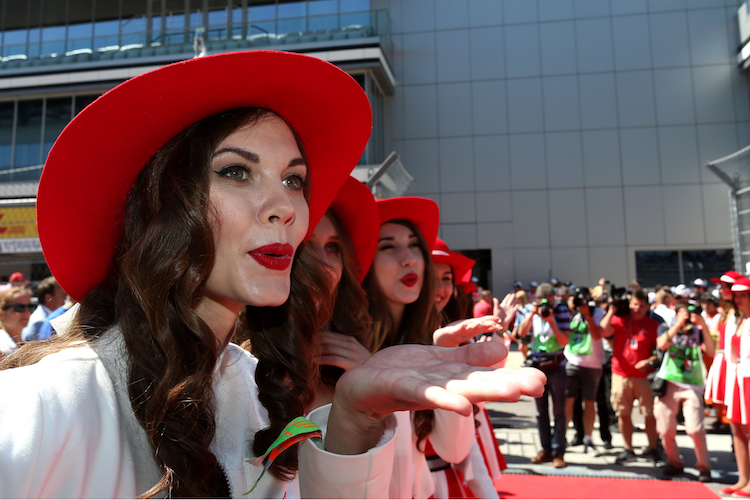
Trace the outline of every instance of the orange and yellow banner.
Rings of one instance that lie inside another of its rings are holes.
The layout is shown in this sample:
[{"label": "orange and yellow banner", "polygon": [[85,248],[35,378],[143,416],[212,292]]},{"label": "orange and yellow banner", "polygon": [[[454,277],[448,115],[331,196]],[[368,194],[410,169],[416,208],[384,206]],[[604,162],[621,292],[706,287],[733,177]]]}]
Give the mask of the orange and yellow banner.
[{"label": "orange and yellow banner", "polygon": [[16,207],[0,208],[0,239],[34,238],[38,237],[36,223],[35,207],[30,206],[28,207]]}]

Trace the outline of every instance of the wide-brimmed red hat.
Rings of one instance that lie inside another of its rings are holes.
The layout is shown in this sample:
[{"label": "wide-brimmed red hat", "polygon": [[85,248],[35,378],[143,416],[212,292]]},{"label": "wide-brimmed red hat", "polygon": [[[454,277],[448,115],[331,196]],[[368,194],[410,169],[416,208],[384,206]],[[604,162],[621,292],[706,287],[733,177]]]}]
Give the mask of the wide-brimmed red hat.
[{"label": "wide-brimmed red hat", "polygon": [[455,283],[460,283],[468,272],[470,273],[476,262],[460,253],[451,251],[446,243],[441,238],[436,238],[431,254],[434,263],[445,263],[450,265],[452,269]]},{"label": "wide-brimmed red hat", "polygon": [[121,220],[128,193],[143,167],[169,140],[196,122],[220,112],[243,107],[267,108],[282,117],[299,138],[306,156],[311,189],[309,202],[310,218],[309,236],[360,158],[371,132],[371,110],[365,93],[356,81],[336,66],[311,56],[279,51],[251,51],[228,53],[192,59],[165,66],[126,81],[104,94],[78,114],[65,128],[51,149],[40,179],[37,204],[38,233],[47,263],[63,289],[78,301],[104,278],[122,231]]},{"label": "wide-brimmed red hat", "polygon": [[730,270],[725,273],[719,278],[714,277],[709,280],[714,283],[719,283],[723,282],[732,284],[739,279],[744,278],[744,276],[736,271]]},{"label": "wide-brimmed red hat", "polygon": [[750,292],[750,279],[743,277],[739,277],[741,278],[736,279],[731,288],[731,292]]},{"label": "wide-brimmed red hat", "polygon": [[469,269],[462,277],[458,279],[457,283],[463,290],[466,294],[470,296],[476,293],[478,289],[477,285],[472,280],[472,269]]},{"label": "wide-brimmed red hat", "polygon": [[350,176],[331,204],[330,208],[339,217],[352,242],[359,265],[357,276],[361,284],[372,263],[376,250],[379,236],[380,214],[374,197],[368,187],[358,180]]},{"label": "wide-brimmed red hat", "polygon": [[431,253],[438,234],[439,226],[439,207],[435,201],[427,198],[417,197],[398,197],[386,199],[377,200],[377,204],[380,214],[380,224],[393,220],[408,220],[418,229],[427,242],[428,247]]}]

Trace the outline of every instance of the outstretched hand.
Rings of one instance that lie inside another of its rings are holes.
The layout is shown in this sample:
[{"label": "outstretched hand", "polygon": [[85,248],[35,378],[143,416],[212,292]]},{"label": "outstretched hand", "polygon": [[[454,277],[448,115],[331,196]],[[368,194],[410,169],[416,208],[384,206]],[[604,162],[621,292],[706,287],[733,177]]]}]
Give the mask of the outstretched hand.
[{"label": "outstretched hand", "polygon": [[395,346],[379,351],[362,364],[347,371],[338,382],[330,415],[325,449],[334,453],[349,454],[361,453],[374,446],[382,433],[382,419],[390,413],[403,410],[443,409],[457,412],[468,416],[472,411],[472,403],[484,401],[516,401],[523,395],[542,396],[546,377],[538,370],[529,368],[509,369],[496,369],[488,368],[508,355],[503,344],[491,342],[480,344],[471,344],[456,348],[445,348],[412,344]]},{"label": "outstretched hand", "polygon": [[490,315],[482,317],[456,321],[436,330],[433,334],[433,345],[443,347],[455,347],[479,335],[502,329],[502,323],[501,319],[495,316]]},{"label": "outstretched hand", "polygon": [[502,322],[502,326],[501,330],[507,330],[512,322],[515,321],[516,314],[520,306],[514,293],[508,293],[500,302],[497,298],[493,298],[493,311],[494,315],[500,318]]}]

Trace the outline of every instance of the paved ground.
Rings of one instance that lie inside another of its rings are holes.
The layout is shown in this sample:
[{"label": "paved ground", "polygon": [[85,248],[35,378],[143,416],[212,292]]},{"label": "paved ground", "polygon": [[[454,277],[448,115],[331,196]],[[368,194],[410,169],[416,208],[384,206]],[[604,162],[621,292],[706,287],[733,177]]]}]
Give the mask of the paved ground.
[{"label": "paved ground", "polygon": [[[643,479],[669,479],[662,475],[662,468],[653,466],[651,462],[641,458],[636,462],[620,465],[614,465],[615,456],[622,450],[623,442],[619,432],[613,432],[613,450],[604,450],[598,431],[598,422],[593,437],[594,444],[600,451],[599,455],[583,454],[583,446],[569,447],[564,456],[568,466],[563,469],[554,469],[551,464],[536,465],[529,462],[541,448],[536,423],[534,399],[524,397],[517,403],[488,403],[486,407],[491,418],[501,448],[509,467],[506,473],[522,474],[529,473],[548,475],[584,476]],[[707,483],[708,487],[717,493],[719,489],[736,481],[737,471],[728,428],[715,431],[708,424],[708,446],[711,458],[713,482]],[[684,433],[684,429],[680,425],[677,439],[686,467],[684,473],[672,480],[697,480],[698,471],[690,467],[695,461],[692,439]],[[633,436],[633,445],[637,454],[647,446],[646,433],[636,431]],[[511,351],[506,367],[520,366],[522,360],[520,353]],[[635,409],[633,417],[634,425],[643,430],[643,420]],[[570,443],[573,439],[575,431],[568,428],[567,438]],[[712,420],[709,416],[705,423],[711,424]]]}]

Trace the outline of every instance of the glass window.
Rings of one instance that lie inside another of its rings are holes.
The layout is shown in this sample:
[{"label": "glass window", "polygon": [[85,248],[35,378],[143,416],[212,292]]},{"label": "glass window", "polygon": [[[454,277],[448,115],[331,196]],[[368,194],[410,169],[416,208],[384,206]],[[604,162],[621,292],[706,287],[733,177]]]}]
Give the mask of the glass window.
[{"label": "glass window", "polygon": [[371,10],[370,0],[340,0],[340,12],[352,12],[367,11]]},{"label": "glass window", "polygon": [[84,48],[91,48],[91,45],[93,33],[93,23],[83,23],[81,24],[73,24],[68,27],[68,33],[67,50],[69,51]]},{"label": "glass window", "polygon": [[96,49],[100,48],[120,45],[119,34],[119,20],[112,20],[110,21],[101,21],[94,23],[94,48]]},{"label": "glass window", "polygon": [[166,26],[167,34],[165,42],[168,44],[174,44],[185,43],[186,40],[185,35],[185,14],[175,14],[171,13],[166,16]]},{"label": "glass window", "polygon": [[26,53],[26,46],[28,34],[28,30],[22,29],[18,30],[13,30],[4,32],[3,47],[3,56],[7,56]]},{"label": "glass window", "polygon": [[638,278],[642,280],[643,287],[652,287],[657,284],[668,285],[678,284],[680,280],[679,256],[677,251],[641,251],[636,253],[636,274]]},{"label": "glass window", "polygon": [[[0,102],[0,170],[4,170],[10,168],[11,164],[12,148],[12,135],[14,119],[14,102]],[[7,175],[0,174],[0,182],[7,181]]]},{"label": "glass window", "polygon": [[41,171],[41,157],[42,121],[43,99],[34,100],[18,101],[18,108],[14,165],[15,168],[39,165],[40,169],[13,173],[8,180],[13,181],[33,180],[38,179]]},{"label": "glass window", "polygon": [[337,0],[310,0],[308,8],[309,10],[309,15],[313,16],[317,15],[326,14],[333,14],[337,13]]},{"label": "glass window", "polygon": [[337,0],[310,0],[308,7],[310,17],[308,27],[311,31],[333,30],[339,27],[337,8]]},{"label": "glass window", "polygon": [[[269,3],[264,1],[259,2],[255,1],[249,1],[250,6],[248,8],[249,16],[250,20],[255,21],[274,20],[276,17],[276,7],[273,3]],[[257,3],[260,5],[251,5]]]},{"label": "glass window", "polygon": [[127,19],[123,19],[121,22],[122,45],[137,44],[146,44],[145,32],[146,32],[146,16],[140,16]]},{"label": "glass window", "polygon": [[72,98],[68,97],[48,99],[46,105],[45,116],[44,139],[44,148],[43,152],[45,160],[54,142],[65,126],[71,119]]},{"label": "glass window", "polygon": [[682,251],[683,279],[683,283],[691,285],[694,280],[699,277],[707,280],[711,278],[720,276],[727,271],[734,268],[733,251],[726,249],[718,250]]},{"label": "glass window", "polygon": [[54,54],[63,54],[66,50],[65,44],[66,34],[66,28],[63,26],[53,26],[51,27],[46,27],[42,28],[42,38],[41,55],[44,56]]},{"label": "glass window", "polygon": [[279,3],[278,8],[278,16],[280,19],[287,18],[303,17],[307,15],[306,8],[306,2],[302,1],[296,1],[298,2]]},{"label": "glass window", "polygon": [[76,115],[81,111],[89,104],[95,100],[100,94],[94,94],[92,95],[78,95],[74,97],[75,108],[74,109]]},{"label": "glass window", "polygon": [[225,9],[209,11],[208,16],[208,21],[207,40],[218,40],[227,38],[227,24],[229,20],[226,7]]},{"label": "glass window", "polygon": [[29,37],[28,40],[28,44],[26,52],[27,57],[31,58],[34,57],[39,57],[41,50],[41,28],[33,28],[28,30]]}]

